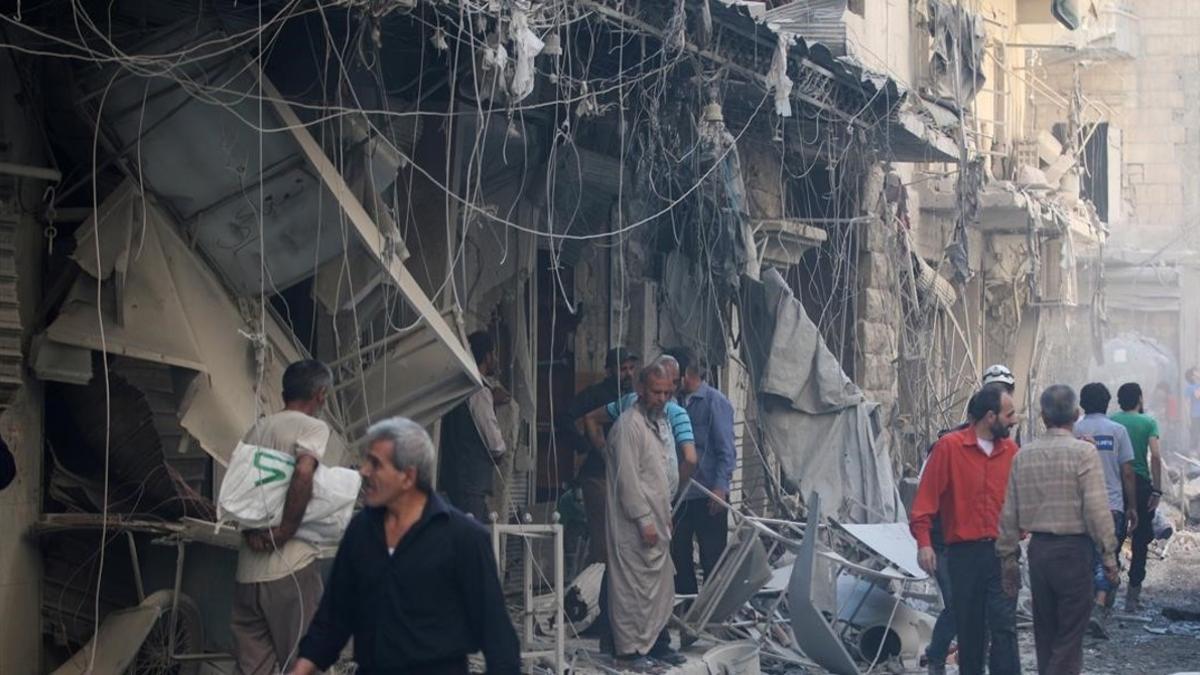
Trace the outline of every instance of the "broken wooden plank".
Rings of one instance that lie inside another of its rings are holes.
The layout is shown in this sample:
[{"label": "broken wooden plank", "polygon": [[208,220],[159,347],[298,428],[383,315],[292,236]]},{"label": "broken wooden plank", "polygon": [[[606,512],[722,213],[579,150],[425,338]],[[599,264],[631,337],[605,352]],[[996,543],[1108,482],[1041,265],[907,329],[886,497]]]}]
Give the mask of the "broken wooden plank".
[{"label": "broken wooden plank", "polygon": [[338,202],[348,220],[354,227],[368,251],[381,267],[388,272],[400,292],[452,354],[469,380],[477,386],[483,385],[475,360],[467,351],[455,331],[446,323],[418,283],[404,265],[400,256],[389,253],[386,239],[323,150],[266,75],[259,70],[254,69],[263,89],[263,96],[269,101],[286,128],[293,136],[325,186]]}]

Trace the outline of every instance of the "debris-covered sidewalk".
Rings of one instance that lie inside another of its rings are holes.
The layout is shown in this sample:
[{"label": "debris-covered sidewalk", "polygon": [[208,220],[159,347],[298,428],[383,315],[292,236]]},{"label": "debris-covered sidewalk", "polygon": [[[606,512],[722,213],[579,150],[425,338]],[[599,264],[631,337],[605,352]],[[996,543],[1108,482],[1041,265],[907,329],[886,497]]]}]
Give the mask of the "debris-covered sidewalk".
[{"label": "debris-covered sidewalk", "polygon": [[[1131,616],[1117,611],[1108,626],[1109,640],[1088,639],[1085,645],[1084,665],[1086,673],[1101,675],[1130,673],[1161,674],[1177,673],[1195,668],[1200,650],[1200,588],[1197,584],[1196,572],[1200,567],[1200,531],[1194,528],[1175,533],[1166,560],[1159,560],[1152,552],[1148,565],[1142,600],[1144,607],[1142,612]],[[1023,670],[1034,673],[1032,633],[1022,632]],[[1182,620],[1171,620],[1168,616],[1179,616],[1179,612],[1191,614]]]}]

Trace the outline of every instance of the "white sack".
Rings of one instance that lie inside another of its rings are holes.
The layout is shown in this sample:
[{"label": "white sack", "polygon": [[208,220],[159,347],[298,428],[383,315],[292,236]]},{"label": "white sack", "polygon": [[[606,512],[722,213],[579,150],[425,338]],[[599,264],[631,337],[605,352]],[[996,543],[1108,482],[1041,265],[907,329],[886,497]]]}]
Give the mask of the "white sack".
[{"label": "white sack", "polygon": [[[218,501],[219,519],[235,521],[245,528],[262,528],[278,526],[281,521],[284,504],[296,461],[291,455],[271,449],[239,443],[233,453],[220,488]],[[317,544],[338,543],[348,524],[361,486],[361,476],[352,469],[319,465],[314,475],[312,496],[295,537]]]}]

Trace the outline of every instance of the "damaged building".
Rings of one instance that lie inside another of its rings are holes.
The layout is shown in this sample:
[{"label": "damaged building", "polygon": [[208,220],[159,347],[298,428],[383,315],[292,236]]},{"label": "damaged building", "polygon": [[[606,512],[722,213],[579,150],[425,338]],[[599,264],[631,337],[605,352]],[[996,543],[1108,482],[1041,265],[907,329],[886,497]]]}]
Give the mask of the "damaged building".
[{"label": "damaged building", "polygon": [[[529,576],[530,557],[572,579],[584,569],[574,476],[581,458],[566,411],[577,391],[604,378],[605,353],[620,345],[648,359],[675,345],[696,349],[733,405],[738,459],[730,501],[740,513],[726,555],[730,578],[682,622],[697,634],[732,641],[771,637],[755,664],[855,672],[888,658],[913,661],[929,634],[924,575],[907,556],[905,499],[936,432],[957,424],[983,369],[994,362],[1012,366],[1023,413],[1034,419],[1036,392],[1054,381],[1084,382],[1115,362],[1135,373],[1149,365],[1177,392],[1184,369],[1200,360],[1195,228],[1181,216],[1199,199],[1189,171],[1200,136],[1193,91],[1144,61],[1168,15],[1139,17],[1146,3],[1033,0],[682,0],[641,4],[604,0],[337,0],[326,2],[19,2],[0,16],[0,313],[0,433],[15,457],[16,479],[0,492],[9,543],[0,550],[0,673],[85,672],[88,644],[103,643],[104,672],[232,673],[228,619],[238,533],[219,523],[214,499],[234,446],[257,418],[281,407],[278,383],[287,364],[311,356],[332,365],[337,383],[325,417],[335,431],[326,461],[353,467],[370,423],[402,414],[437,432],[441,417],[484,384],[464,336],[481,329],[496,339],[500,383],[513,397],[497,414],[508,446],[490,503],[498,525],[543,524],[565,553],[559,558],[518,536],[496,537],[502,577],[535,633],[524,647],[555,640],[528,604],[535,589],[565,603],[563,583]],[[531,657],[540,667],[564,669],[561,630],[555,657]],[[1163,200],[1179,206],[1149,240],[1137,226],[1164,222]],[[1149,109],[1137,95],[1162,95],[1179,105]],[[1155,164],[1167,145],[1177,154],[1165,175]],[[904,617],[874,617],[874,596]],[[713,628],[737,615],[755,627]],[[759,580],[742,596],[732,579]],[[1095,62],[1126,72],[1114,82]]]}]

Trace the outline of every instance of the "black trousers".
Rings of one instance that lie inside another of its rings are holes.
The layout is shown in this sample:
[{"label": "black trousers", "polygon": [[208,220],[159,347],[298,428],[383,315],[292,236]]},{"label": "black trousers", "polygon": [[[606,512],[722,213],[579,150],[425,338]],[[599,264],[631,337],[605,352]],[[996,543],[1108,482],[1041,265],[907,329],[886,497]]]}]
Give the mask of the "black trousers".
[{"label": "black trousers", "polygon": [[679,594],[695,594],[698,588],[693,555],[693,541],[699,544],[701,566],[707,579],[726,547],[728,532],[726,509],[721,509],[714,515],[709,512],[709,500],[705,498],[684,500],[674,517],[671,546],[672,559],[675,566],[675,591]]},{"label": "black trousers", "polygon": [[[990,675],[1013,675],[1021,673],[1015,623],[1016,599],[1008,597],[1001,588],[1000,559],[996,556],[994,539],[951,544],[947,548],[953,597],[953,611],[956,624],[959,649],[959,665],[961,675],[980,675],[984,674],[985,652]],[[1090,570],[1084,577],[1090,583]],[[1090,554],[1084,559],[1090,562]]]},{"label": "black trousers", "polygon": [[477,521],[485,525],[490,525],[490,510],[487,505],[488,499],[492,494],[496,465],[483,453],[473,450],[468,453],[460,452],[445,460],[442,465],[444,473],[439,478],[441,488],[452,505],[463,512],[474,516]]},{"label": "black trousers", "polygon": [[1138,517],[1138,525],[1132,533],[1131,538],[1132,555],[1129,576],[1129,586],[1140,587],[1146,575],[1146,566],[1149,543],[1153,540],[1153,521],[1154,513],[1149,510],[1149,503],[1153,489],[1151,481],[1137,474],[1136,479],[1135,499]]},{"label": "black trousers", "polygon": [[1082,671],[1083,639],[1088,627],[1093,604],[1093,585],[1090,577],[1092,546],[1091,538],[1086,535],[1070,535],[1062,536],[1034,533],[1028,546],[1030,585],[1032,594],[1035,643],[1039,673],[1043,675],[1077,675]]},{"label": "black trousers", "polygon": [[609,616],[609,574],[607,564],[603,573],[598,602],[598,613],[594,622],[598,629],[599,644],[601,652],[614,655],[614,649],[612,631]]}]

